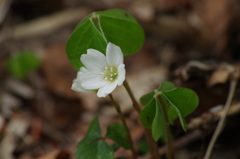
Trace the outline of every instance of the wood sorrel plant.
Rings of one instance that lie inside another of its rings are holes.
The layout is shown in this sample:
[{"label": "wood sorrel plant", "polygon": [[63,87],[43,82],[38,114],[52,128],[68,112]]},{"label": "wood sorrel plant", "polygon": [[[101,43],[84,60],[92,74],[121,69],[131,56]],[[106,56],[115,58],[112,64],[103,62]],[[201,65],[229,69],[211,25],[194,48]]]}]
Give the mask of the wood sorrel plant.
[{"label": "wood sorrel plant", "polygon": [[[86,137],[79,142],[75,154],[76,159],[114,159],[114,151],[121,147],[132,150],[132,159],[137,159],[137,153],[128,127],[119,105],[115,101],[111,93],[116,87],[123,84],[133,103],[134,109],[139,113],[141,122],[145,128],[145,134],[152,159],[160,159],[156,142],[164,133],[167,137],[168,149],[168,159],[170,159],[172,155],[170,124],[178,117],[184,130],[186,131],[186,124],[184,117],[194,111],[198,104],[198,97],[192,90],[184,88],[177,88],[172,82],[162,82],[159,88],[141,97],[140,101],[145,106],[142,110],[128,84],[125,78],[125,66],[123,62],[123,56],[134,54],[140,49],[144,42],[144,34],[143,30],[134,17],[125,11],[115,9],[101,12],[95,12],[91,14],[79,23],[68,41],[66,49],[68,57],[72,65],[79,71],[76,78],[73,82],[72,89],[79,92],[90,93],[96,92],[98,97],[104,97],[109,96],[123,124],[114,123],[108,127],[106,135],[102,136],[97,117],[91,122]],[[108,145],[104,140],[107,138],[113,140],[115,144]]]}]

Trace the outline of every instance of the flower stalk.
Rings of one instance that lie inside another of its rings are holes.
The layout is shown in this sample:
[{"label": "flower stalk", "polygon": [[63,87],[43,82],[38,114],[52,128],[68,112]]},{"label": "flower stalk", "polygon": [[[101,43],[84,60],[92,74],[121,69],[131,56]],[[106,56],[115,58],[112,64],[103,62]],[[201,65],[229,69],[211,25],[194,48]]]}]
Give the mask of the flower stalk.
[{"label": "flower stalk", "polygon": [[116,103],[112,95],[113,94],[109,94],[109,96],[111,100],[111,101],[113,104],[122,122],[124,127],[125,127],[128,137],[129,141],[130,141],[132,154],[133,159],[137,159],[137,154],[134,146],[132,137],[131,136],[130,131],[126,123],[125,117],[124,116],[119,105]]},{"label": "flower stalk", "polygon": [[[160,159],[160,155],[158,151],[158,147],[156,142],[155,142],[153,138],[150,130],[146,128],[144,128],[145,134],[148,144],[150,151],[150,152],[152,159]],[[140,116],[141,110],[140,106],[136,100],[130,87],[126,79],[123,83],[123,84],[131,99],[133,104],[134,109],[139,113]]]}]

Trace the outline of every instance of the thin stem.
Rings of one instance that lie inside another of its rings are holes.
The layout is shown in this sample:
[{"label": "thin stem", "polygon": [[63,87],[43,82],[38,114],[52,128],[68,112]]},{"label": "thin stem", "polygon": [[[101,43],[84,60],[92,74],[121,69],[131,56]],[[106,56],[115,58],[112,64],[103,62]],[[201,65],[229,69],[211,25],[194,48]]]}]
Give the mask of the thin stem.
[{"label": "thin stem", "polygon": [[[150,130],[146,128],[144,128],[145,134],[147,140],[151,155],[152,159],[160,159],[160,155],[158,149],[157,143],[155,142],[153,138]],[[129,86],[128,82],[125,80],[123,83],[123,84],[131,99],[133,104],[134,109],[140,114],[141,113],[141,109],[138,103],[135,98],[131,89]]]},{"label": "thin stem", "polygon": [[[233,77],[231,81],[230,88],[230,89],[226,103],[224,109],[223,113],[219,121],[216,129],[214,133],[208,146],[207,150],[205,154],[204,159],[209,159],[211,155],[213,147],[214,146],[217,139],[223,129],[225,120],[227,115],[228,110],[233,98],[237,84],[238,77]],[[238,75],[236,76],[239,76],[239,72],[237,72]]]},{"label": "thin stem", "polygon": [[128,82],[125,80],[123,83],[123,84],[129,95],[133,103],[134,110],[135,108],[140,115],[141,109],[138,103],[135,98],[131,89],[129,86]]},{"label": "thin stem", "polygon": [[166,132],[167,136],[167,159],[172,159],[173,155],[173,149],[172,138],[172,134],[171,129],[169,123],[169,121],[167,113],[166,108],[162,99],[160,95],[157,96],[158,102],[161,104],[159,104],[163,113],[164,118],[168,125],[167,128]]},{"label": "thin stem", "polygon": [[152,136],[151,130],[146,128],[144,128],[145,134],[145,138],[146,136],[147,141],[150,151],[150,152],[152,159],[160,159],[160,155],[158,149],[158,147]]},{"label": "thin stem", "polygon": [[168,124],[167,131],[167,159],[172,159],[173,157],[173,149],[172,134],[171,129],[169,125]]},{"label": "thin stem", "polygon": [[120,108],[120,107],[115,101],[112,95],[113,94],[109,94],[111,101],[113,104],[122,122],[124,127],[125,127],[128,137],[129,141],[130,141],[132,154],[133,159],[137,159],[137,155],[133,142],[130,132],[130,131],[126,123],[125,117],[124,116]]}]

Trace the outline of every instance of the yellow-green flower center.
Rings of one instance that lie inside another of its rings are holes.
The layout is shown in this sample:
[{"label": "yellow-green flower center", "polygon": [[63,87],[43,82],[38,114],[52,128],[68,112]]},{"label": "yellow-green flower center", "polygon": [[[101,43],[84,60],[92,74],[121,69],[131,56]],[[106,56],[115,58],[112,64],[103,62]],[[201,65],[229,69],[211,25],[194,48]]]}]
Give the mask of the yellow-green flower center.
[{"label": "yellow-green flower center", "polygon": [[114,66],[110,66],[112,67],[105,67],[104,71],[102,73],[105,80],[109,82],[112,82],[116,80],[118,76],[118,71],[116,67]]}]

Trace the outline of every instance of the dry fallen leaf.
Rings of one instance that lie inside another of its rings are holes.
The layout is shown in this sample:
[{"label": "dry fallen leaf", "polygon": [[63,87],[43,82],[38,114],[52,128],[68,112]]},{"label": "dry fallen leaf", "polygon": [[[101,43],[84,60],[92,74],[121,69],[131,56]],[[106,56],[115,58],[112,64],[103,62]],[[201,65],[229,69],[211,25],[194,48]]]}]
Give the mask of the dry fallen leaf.
[{"label": "dry fallen leaf", "polygon": [[208,86],[210,86],[210,87],[217,84],[221,84],[226,83],[229,78],[229,77],[234,70],[234,67],[228,64],[224,63],[225,64],[221,64],[212,74],[208,82]]},{"label": "dry fallen leaf", "polygon": [[59,149],[52,151],[41,156],[35,159],[58,159],[56,158],[57,156],[60,152],[60,151]]},{"label": "dry fallen leaf", "polygon": [[13,92],[18,95],[26,99],[30,99],[33,98],[34,94],[34,92],[32,88],[27,84],[18,80],[17,80],[13,78],[9,78],[6,82],[5,85],[6,89]]}]

